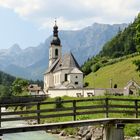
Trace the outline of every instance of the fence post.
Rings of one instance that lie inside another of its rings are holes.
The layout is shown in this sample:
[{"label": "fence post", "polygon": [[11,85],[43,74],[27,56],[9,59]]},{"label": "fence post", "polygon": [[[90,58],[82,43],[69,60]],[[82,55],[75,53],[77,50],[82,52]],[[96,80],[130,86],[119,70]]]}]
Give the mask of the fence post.
[{"label": "fence post", "polygon": [[40,102],[38,102],[37,105],[37,123],[40,124]]},{"label": "fence post", "polygon": [[76,100],[73,100],[73,120],[76,121]]},{"label": "fence post", "polygon": [[108,98],[105,98],[105,105],[106,109],[105,116],[107,119],[109,117],[108,113],[109,113],[108,100]]},{"label": "fence post", "polygon": [[108,124],[104,125],[103,140],[124,140],[124,127],[125,125],[121,123],[116,123],[118,124],[110,124],[106,125]]},{"label": "fence post", "polygon": [[135,100],[135,108],[136,114],[136,118],[138,118],[138,102],[139,101]]}]

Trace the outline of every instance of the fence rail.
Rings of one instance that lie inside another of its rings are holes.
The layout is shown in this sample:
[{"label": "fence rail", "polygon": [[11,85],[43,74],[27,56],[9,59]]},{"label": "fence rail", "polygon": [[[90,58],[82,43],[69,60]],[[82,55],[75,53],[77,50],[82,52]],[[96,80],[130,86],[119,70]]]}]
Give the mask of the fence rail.
[{"label": "fence rail", "polygon": [[32,95],[28,96],[20,96],[12,97],[14,96],[8,97],[4,97],[0,98],[0,103],[1,105],[6,104],[10,104],[17,103],[15,104],[20,103],[22,102],[23,103],[36,102],[40,102],[46,99],[48,97],[45,95]]},{"label": "fence rail", "polygon": [[[49,118],[64,117],[71,116],[75,121],[77,118],[77,116],[84,115],[89,115],[104,114],[107,119],[111,114],[111,113],[120,114],[126,114],[132,117],[138,118],[140,113],[140,100],[138,99],[134,99],[114,98],[93,98],[91,99],[71,100],[56,101],[46,102],[23,103],[17,103],[11,104],[1,103],[0,106],[1,109],[3,107],[13,108],[10,110],[9,108],[7,112],[2,112],[0,108],[0,112],[0,123],[3,122],[8,121],[27,120],[35,119],[39,125],[41,123],[41,119]],[[61,108],[58,108],[54,106],[57,104],[61,104]],[[16,110],[13,110],[16,106]],[[17,109],[17,108],[21,108],[19,109]],[[19,116],[14,116],[17,115]]]}]

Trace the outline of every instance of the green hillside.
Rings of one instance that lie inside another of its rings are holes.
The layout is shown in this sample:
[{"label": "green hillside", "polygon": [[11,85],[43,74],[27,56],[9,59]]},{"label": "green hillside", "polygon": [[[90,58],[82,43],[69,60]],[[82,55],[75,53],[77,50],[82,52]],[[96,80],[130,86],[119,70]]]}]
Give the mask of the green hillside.
[{"label": "green hillside", "polygon": [[118,34],[109,41],[103,46],[103,48],[98,55],[94,56],[86,61],[83,65],[82,68],[82,70],[86,76],[88,74],[91,72],[96,72],[96,71],[107,63],[109,63],[110,59],[118,58],[129,55],[139,52],[140,52],[140,12],[136,18],[135,18],[133,23],[129,24],[129,26],[122,31],[119,31]]},{"label": "green hillside", "polygon": [[101,88],[110,88],[110,79],[112,79],[112,85],[117,84],[118,89],[119,88],[124,87],[127,83],[127,82],[133,78],[136,82],[140,84],[140,79],[139,74],[140,73],[136,72],[136,66],[131,62],[134,60],[140,59],[140,55],[137,56],[123,60],[123,61],[110,65],[100,68],[97,72],[91,73],[84,78],[84,82],[88,82],[89,83],[88,87]]}]

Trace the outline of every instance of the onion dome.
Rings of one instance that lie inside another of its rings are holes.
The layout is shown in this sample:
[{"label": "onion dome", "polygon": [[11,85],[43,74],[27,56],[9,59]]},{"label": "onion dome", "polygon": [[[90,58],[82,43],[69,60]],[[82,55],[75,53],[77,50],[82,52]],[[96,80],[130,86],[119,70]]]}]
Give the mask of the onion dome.
[{"label": "onion dome", "polygon": [[60,46],[61,42],[58,36],[58,27],[56,23],[56,19],[55,22],[55,24],[53,28],[53,38],[51,42],[51,45],[55,45]]}]

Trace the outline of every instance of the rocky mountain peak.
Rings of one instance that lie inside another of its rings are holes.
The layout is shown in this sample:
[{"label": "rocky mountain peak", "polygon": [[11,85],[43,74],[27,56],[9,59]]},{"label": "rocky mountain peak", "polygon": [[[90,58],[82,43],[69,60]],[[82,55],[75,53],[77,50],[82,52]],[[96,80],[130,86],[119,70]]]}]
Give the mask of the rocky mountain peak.
[{"label": "rocky mountain peak", "polygon": [[15,44],[13,45],[9,48],[10,52],[21,52],[22,50],[19,45],[20,44]]}]

